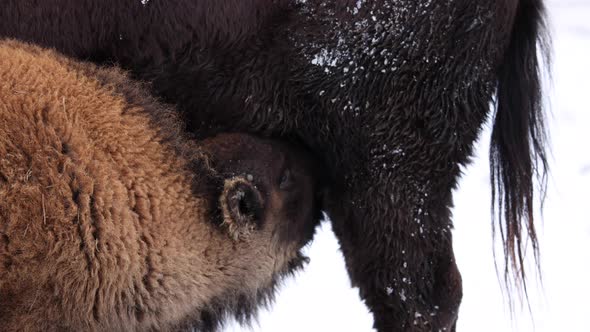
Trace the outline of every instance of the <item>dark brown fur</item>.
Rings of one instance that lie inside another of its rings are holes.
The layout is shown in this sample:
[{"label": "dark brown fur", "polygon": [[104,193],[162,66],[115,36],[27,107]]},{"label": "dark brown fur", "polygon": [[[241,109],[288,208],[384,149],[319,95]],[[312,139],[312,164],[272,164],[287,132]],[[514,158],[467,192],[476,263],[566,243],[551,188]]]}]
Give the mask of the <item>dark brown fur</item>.
[{"label": "dark brown fur", "polygon": [[99,69],[91,65],[74,62],[52,52],[10,41],[1,41],[0,50],[0,331],[164,331],[189,329],[214,330],[228,313],[245,321],[271,299],[277,281],[284,275],[301,266],[305,259],[298,250],[311,239],[317,219],[313,163],[298,147],[241,134],[221,135],[196,145],[186,137],[179,135],[174,113],[156,102],[117,69]]},{"label": "dark brown fur", "polygon": [[[330,173],[330,193],[324,206],[331,218],[352,280],[375,315],[375,326],[381,331],[418,331],[449,328],[454,324],[461,296],[459,276],[452,257],[451,230],[452,189],[456,187],[462,165],[468,164],[474,143],[485,120],[494,114],[491,105],[495,101],[494,127],[490,155],[496,207],[505,246],[507,266],[523,277],[523,248],[527,234],[537,253],[533,216],[533,180],[536,174],[545,175],[544,128],[540,97],[537,52],[543,33],[543,0],[377,0],[373,1],[355,0],[198,0],[150,1],[143,5],[137,0],[96,1],[84,0],[63,0],[57,1],[7,0],[0,12],[0,35],[20,38],[60,49],[72,56],[104,63],[116,62],[137,77],[152,82],[152,92],[179,107],[190,131],[204,136],[229,130],[244,131],[297,140],[307,145]],[[441,310],[451,314],[438,315]]]}]

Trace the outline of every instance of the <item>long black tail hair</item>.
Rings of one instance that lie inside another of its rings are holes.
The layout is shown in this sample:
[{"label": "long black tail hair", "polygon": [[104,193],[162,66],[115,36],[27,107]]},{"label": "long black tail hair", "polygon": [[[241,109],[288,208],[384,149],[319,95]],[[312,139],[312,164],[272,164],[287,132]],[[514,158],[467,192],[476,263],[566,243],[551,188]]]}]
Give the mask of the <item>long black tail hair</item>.
[{"label": "long black tail hair", "polygon": [[[527,296],[524,262],[524,252],[527,245],[527,235],[533,250],[535,261],[539,269],[539,251],[533,213],[534,201],[543,202],[547,181],[548,163],[545,148],[547,138],[543,111],[541,87],[541,60],[545,59],[544,64],[549,65],[549,40],[545,24],[545,9],[542,0],[519,0],[509,43],[502,64],[499,69],[496,102],[496,110],[490,148],[490,168],[491,172],[493,229],[499,228],[503,244],[505,261],[504,278],[508,286],[511,280],[524,287]],[[534,200],[535,177],[539,184],[538,190],[541,199]]]}]

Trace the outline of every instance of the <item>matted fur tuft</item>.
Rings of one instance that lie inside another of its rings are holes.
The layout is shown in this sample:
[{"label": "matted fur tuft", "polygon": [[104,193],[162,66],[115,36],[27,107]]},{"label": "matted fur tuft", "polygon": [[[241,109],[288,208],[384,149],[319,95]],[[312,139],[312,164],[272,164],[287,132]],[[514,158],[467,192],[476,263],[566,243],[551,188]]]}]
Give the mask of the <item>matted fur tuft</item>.
[{"label": "matted fur tuft", "polygon": [[240,186],[246,188],[252,187],[254,185],[243,177],[233,177],[224,181],[224,185],[219,204],[220,204],[222,213],[222,221],[221,226],[226,228],[231,238],[237,240],[247,238],[257,228],[256,221],[260,216],[253,212],[245,215],[239,209],[239,202],[234,206],[230,203],[244,200],[248,194],[255,195],[255,199],[262,205],[263,199],[258,191],[251,190],[247,193],[244,189],[235,189]]}]

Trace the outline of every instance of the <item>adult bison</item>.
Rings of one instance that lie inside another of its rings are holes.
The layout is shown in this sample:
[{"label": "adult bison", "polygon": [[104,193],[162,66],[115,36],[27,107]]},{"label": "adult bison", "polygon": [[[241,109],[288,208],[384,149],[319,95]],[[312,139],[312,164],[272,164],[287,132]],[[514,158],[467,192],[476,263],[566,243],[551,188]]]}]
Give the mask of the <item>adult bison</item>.
[{"label": "adult bison", "polygon": [[299,250],[311,239],[319,218],[313,193],[318,190],[312,161],[296,147],[243,134],[222,134],[195,145],[186,137],[178,134],[178,122],[173,114],[117,70],[108,70],[68,60],[52,52],[12,42],[0,41],[0,331],[139,331],[214,330],[229,313],[247,321],[259,306],[267,303],[281,277],[302,266],[305,261]]},{"label": "adult bison", "polygon": [[191,131],[203,136],[233,129],[304,142],[331,173],[330,189],[324,205],[340,243],[352,281],[375,316],[375,327],[381,331],[413,331],[450,329],[454,326],[461,297],[461,278],[454,261],[451,240],[452,191],[460,175],[460,167],[468,162],[475,141],[486,118],[495,115],[490,155],[494,205],[499,211],[498,224],[503,235],[507,266],[514,266],[515,274],[522,274],[524,236],[529,236],[536,252],[537,248],[533,218],[533,177],[545,174],[544,131],[540,97],[537,51],[543,32],[543,0],[426,0],[258,0],[94,1],[88,0],[66,1],[5,0],[0,15],[0,34],[55,47],[69,55],[102,63],[116,63],[132,72],[134,77],[152,82],[152,92],[177,106]]}]

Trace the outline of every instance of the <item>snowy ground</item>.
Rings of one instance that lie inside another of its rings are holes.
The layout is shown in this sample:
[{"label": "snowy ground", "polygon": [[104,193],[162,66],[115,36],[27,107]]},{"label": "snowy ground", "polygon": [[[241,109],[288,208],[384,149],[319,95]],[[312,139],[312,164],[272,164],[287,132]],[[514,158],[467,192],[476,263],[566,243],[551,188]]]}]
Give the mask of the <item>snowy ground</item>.
[{"label": "snowy ground", "polygon": [[[590,203],[590,0],[551,0],[548,4],[553,34],[554,55],[553,80],[550,97],[552,114],[549,118],[552,146],[552,172],[544,214],[544,224],[540,225],[543,275],[543,286],[534,285],[530,290],[532,318],[527,308],[517,308],[512,321],[494,269],[489,210],[490,193],[487,155],[490,132],[485,132],[477,150],[478,156],[468,168],[455,197],[454,221],[456,228],[454,232],[455,251],[464,282],[464,297],[459,320],[458,331],[539,331],[590,332],[590,213],[586,204]],[[324,223],[308,252],[312,263],[296,278],[287,280],[270,312],[262,312],[258,325],[254,324],[253,331],[371,331],[372,319],[366,308],[359,299],[357,290],[350,287],[342,257],[328,223]],[[232,325],[226,331],[246,331],[250,330]]]}]

